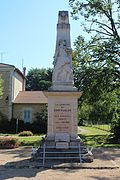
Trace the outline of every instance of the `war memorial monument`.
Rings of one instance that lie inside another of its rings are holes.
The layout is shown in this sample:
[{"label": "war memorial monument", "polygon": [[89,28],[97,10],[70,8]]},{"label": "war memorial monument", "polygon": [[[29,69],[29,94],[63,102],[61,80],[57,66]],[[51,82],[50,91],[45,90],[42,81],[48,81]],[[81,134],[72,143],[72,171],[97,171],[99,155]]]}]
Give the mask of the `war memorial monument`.
[{"label": "war memorial monument", "polygon": [[74,80],[72,66],[72,53],[70,35],[70,27],[68,13],[67,11],[59,11],[57,29],[57,35],[56,46],[53,64],[54,64],[53,74],[52,79],[52,87],[46,93],[48,100],[48,122],[47,139],[57,139],[61,140],[55,145],[59,145],[57,144],[63,141],[62,140],[66,142],[66,146],[67,144],[67,140],[71,141],[72,138],[72,140],[77,138],[77,102],[82,93],[77,91],[77,89],[74,85]]},{"label": "war memorial monument", "polygon": [[47,133],[46,137],[41,146],[38,150],[37,154],[43,161],[43,166],[47,159],[56,160],[54,159],[65,160],[73,160],[82,162],[82,153],[84,154],[88,152],[84,148],[80,148],[84,145],[80,138],[77,134],[78,125],[77,124],[77,113],[78,99],[82,94],[82,92],[78,92],[77,88],[74,85],[74,79],[72,67],[72,54],[70,34],[70,28],[68,11],[59,11],[58,16],[57,33],[56,42],[56,46],[53,64],[54,65],[52,79],[52,86],[47,92],[43,92],[48,99],[48,116]]}]

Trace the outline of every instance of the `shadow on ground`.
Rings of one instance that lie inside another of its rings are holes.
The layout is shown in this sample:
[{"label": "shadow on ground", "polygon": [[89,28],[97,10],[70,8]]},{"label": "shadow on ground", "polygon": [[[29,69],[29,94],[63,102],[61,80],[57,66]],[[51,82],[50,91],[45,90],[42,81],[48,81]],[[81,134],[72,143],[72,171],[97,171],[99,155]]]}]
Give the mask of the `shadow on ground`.
[{"label": "shadow on ground", "polygon": [[16,157],[21,158],[26,158],[30,157],[32,151],[32,147],[20,147],[22,148],[10,149],[4,149],[0,150],[1,155],[2,153],[6,155],[12,155],[14,159],[15,158],[18,158]]},{"label": "shadow on ground", "polygon": [[[95,180],[112,180],[111,178],[111,177],[104,177],[100,176],[102,177],[95,176],[91,176],[88,178]],[[119,180],[120,180],[120,176],[116,176],[112,177],[114,178],[113,180]]]},{"label": "shadow on ground", "polygon": [[[95,149],[93,150],[94,158],[94,162],[92,163],[84,163],[79,166],[77,165],[79,164],[70,163],[70,167],[69,164],[64,162],[62,167],[62,163],[60,162],[56,162],[50,163],[49,161],[45,169],[42,166],[42,161],[40,164],[40,161],[33,161],[33,159],[31,159],[31,151],[32,151],[30,147],[29,148],[25,147],[23,147],[21,148],[9,150],[0,150],[0,155],[2,159],[6,158],[6,159],[0,166],[0,180],[6,180],[14,178],[15,180],[19,179],[21,180],[27,178],[36,179],[36,180],[41,178],[42,177],[47,174],[47,177],[51,167],[55,169],[52,169],[53,173],[54,176],[54,172],[69,173],[73,173],[71,174],[78,173],[81,167],[81,171],[82,173],[82,168],[85,169],[91,170],[91,173],[94,169],[100,171],[107,168],[108,166],[109,170],[109,172],[112,168],[114,169],[115,168],[114,164],[111,163],[111,160],[109,154],[111,154],[114,161],[116,158],[120,159],[120,150],[116,151],[116,156],[114,152],[114,150],[108,149],[107,152],[103,149]],[[109,178],[104,179],[99,176],[94,176],[94,175],[90,178],[97,180],[109,180]],[[119,179],[120,179],[120,177],[116,177]]]},{"label": "shadow on ground", "polygon": [[14,178],[17,180],[18,178],[18,177],[22,179],[26,178],[30,179],[28,178],[33,178],[37,176],[37,174],[41,172],[47,170],[42,168],[41,169],[37,169],[23,168],[22,169],[18,168],[13,168],[15,167],[11,168],[5,168],[4,164],[3,166],[2,164],[0,167],[0,180],[6,180]]}]

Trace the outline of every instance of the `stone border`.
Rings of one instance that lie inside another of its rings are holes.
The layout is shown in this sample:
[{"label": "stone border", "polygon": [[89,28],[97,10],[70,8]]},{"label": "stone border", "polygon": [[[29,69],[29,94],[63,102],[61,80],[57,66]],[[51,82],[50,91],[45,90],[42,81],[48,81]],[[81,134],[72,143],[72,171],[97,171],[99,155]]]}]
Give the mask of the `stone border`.
[{"label": "stone border", "polygon": [[95,169],[99,170],[108,169],[119,169],[120,167],[116,165],[112,166],[103,166],[99,167],[101,166],[96,167],[92,166],[90,167],[89,165],[89,167],[79,164],[78,165],[74,164],[66,164],[68,165],[64,164],[60,165],[56,165],[46,164],[43,168],[42,164],[40,165],[25,165],[21,166],[13,165],[7,165],[3,166],[6,168],[15,169],[22,169],[26,168],[35,169],[47,168],[54,169],[66,169],[64,168],[73,169],[91,169],[95,170]]}]

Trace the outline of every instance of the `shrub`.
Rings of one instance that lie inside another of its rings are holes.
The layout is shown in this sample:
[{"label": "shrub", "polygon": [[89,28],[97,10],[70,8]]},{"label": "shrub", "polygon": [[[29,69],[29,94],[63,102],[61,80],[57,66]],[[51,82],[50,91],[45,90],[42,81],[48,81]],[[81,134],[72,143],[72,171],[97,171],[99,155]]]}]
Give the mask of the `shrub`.
[{"label": "shrub", "polygon": [[9,131],[10,123],[5,115],[4,116],[2,112],[0,112],[0,133],[7,133],[5,132]]},{"label": "shrub", "polygon": [[[47,107],[44,107],[46,108],[42,110],[42,111],[35,114],[34,113],[35,117],[35,121],[32,122],[34,123],[26,123],[22,120],[19,119],[18,122],[18,127],[16,123],[17,121],[16,119],[12,118],[11,121],[8,121],[7,117],[1,112],[0,113],[0,133],[18,133],[24,131],[30,131],[34,133],[34,134],[37,133],[46,133],[47,131],[47,115],[48,117],[47,111]],[[25,136],[32,136],[30,135],[22,135]]]},{"label": "shrub", "polygon": [[120,143],[120,118],[118,119],[117,119],[112,122],[111,131],[113,133],[112,137],[113,136],[114,143]]},{"label": "shrub", "polygon": [[47,121],[48,117],[47,106],[46,108],[41,111],[42,112],[37,112],[35,115],[36,120],[32,123],[32,132],[37,133],[46,133],[47,131]]},{"label": "shrub", "polygon": [[19,135],[20,136],[33,136],[33,133],[30,131],[22,131],[24,132],[20,132]]},{"label": "shrub", "polygon": [[0,149],[10,149],[18,147],[20,144],[19,140],[17,138],[9,136],[3,136],[5,137],[0,137]]}]

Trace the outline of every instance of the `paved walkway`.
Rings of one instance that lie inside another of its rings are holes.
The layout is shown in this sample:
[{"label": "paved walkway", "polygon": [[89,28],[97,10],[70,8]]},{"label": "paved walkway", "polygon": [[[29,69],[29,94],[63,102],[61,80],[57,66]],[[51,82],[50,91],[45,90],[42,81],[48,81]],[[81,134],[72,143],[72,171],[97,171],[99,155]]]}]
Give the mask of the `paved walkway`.
[{"label": "paved walkway", "polygon": [[[88,167],[84,169],[74,168],[68,168],[64,166],[64,168],[51,169],[49,168],[43,168],[37,167],[38,163],[34,162],[30,160],[31,148],[29,148],[21,147],[21,148],[10,150],[0,150],[0,180],[52,180],[80,180],[78,179],[85,180],[120,180],[120,168],[116,168],[120,166],[120,149],[100,149],[94,150],[94,162],[92,163],[87,163],[86,167]],[[85,166],[85,164],[82,165]],[[93,167],[93,169],[90,168]]]}]

